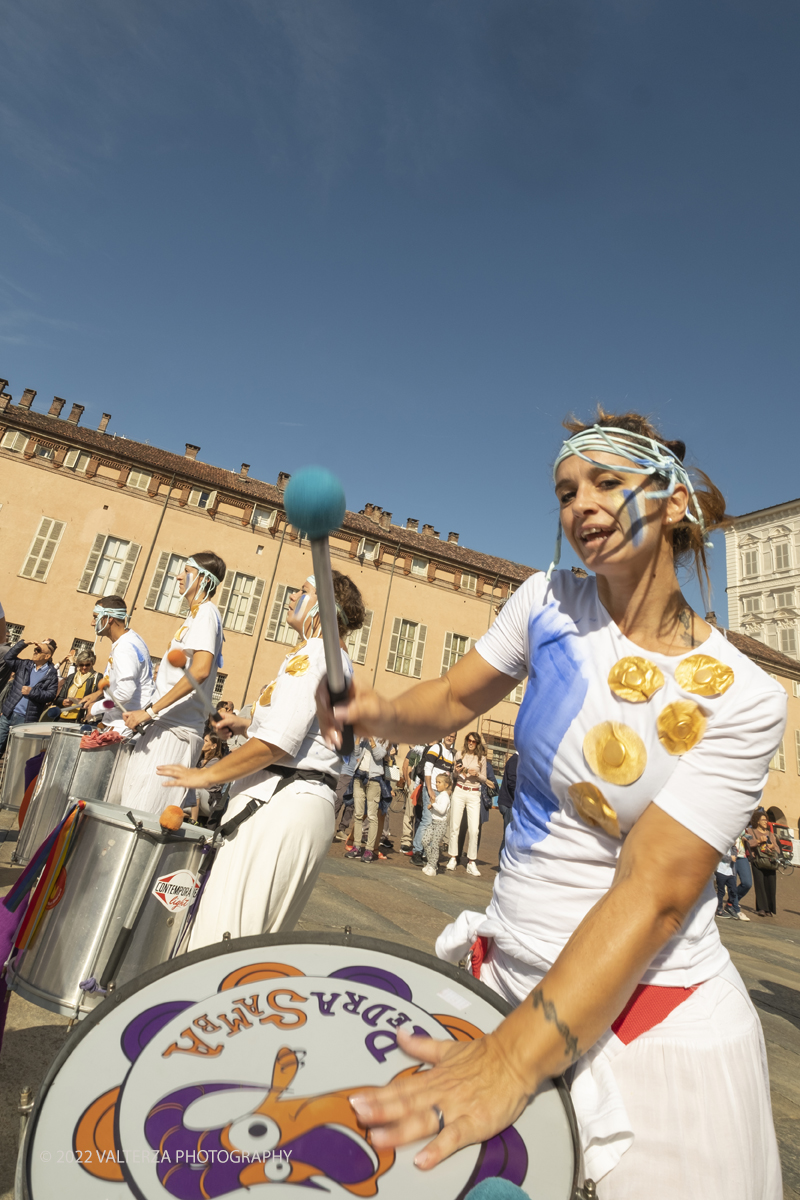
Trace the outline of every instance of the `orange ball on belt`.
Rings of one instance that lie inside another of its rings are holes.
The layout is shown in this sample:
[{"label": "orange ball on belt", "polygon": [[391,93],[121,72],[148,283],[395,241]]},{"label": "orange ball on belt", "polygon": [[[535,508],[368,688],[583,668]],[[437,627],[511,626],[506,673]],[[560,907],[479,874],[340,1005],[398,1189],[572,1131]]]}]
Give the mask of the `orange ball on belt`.
[{"label": "orange ball on belt", "polygon": [[161,827],[173,831],[178,830],[182,825],[184,818],[184,812],[179,806],[171,805],[164,809],[160,816],[159,821]]},{"label": "orange ball on belt", "polygon": [[170,665],[177,668],[182,668],[186,666],[187,660],[186,654],[181,649],[173,649],[167,653],[167,660]]}]

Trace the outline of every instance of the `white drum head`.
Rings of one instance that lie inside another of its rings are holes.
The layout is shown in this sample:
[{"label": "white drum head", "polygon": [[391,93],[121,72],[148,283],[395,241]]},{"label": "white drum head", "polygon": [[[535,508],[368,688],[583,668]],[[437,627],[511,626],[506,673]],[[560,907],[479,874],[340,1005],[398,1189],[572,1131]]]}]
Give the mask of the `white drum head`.
[{"label": "white drum head", "polygon": [[343,1198],[376,1196],[389,1200],[461,1200],[481,1179],[500,1175],[540,1200],[570,1200],[577,1184],[577,1130],[567,1091],[561,1080],[542,1088],[515,1126],[480,1146],[467,1147],[430,1172],[417,1171],[412,1162],[422,1143],[388,1152],[375,1150],[358,1125],[347,1097],[361,1087],[383,1085],[418,1066],[396,1045],[399,1028],[439,1038],[471,1039],[495,1029],[509,1008],[497,995],[462,971],[405,947],[358,937],[292,933],[220,943],[157,968],[112,996],[75,1031],[50,1070],[29,1124],[23,1156],[24,1195],[33,1200],[202,1200],[206,1198],[303,1200],[310,1192]]}]

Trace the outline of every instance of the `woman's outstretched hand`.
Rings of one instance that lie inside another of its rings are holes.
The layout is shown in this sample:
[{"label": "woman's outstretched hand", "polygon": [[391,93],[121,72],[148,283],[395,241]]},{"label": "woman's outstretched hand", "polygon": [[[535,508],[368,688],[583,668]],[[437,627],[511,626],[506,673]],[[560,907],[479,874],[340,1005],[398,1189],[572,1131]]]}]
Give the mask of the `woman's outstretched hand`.
[{"label": "woman's outstretched hand", "polygon": [[396,719],[394,705],[374,691],[356,684],[355,680],[351,681],[347,702],[339,703],[334,710],[331,704],[326,675],[318,686],[316,696],[317,711],[320,730],[325,741],[333,750],[339,750],[342,742],[342,730],[345,725],[352,725],[356,736],[388,737],[395,732]]},{"label": "woman's outstretched hand", "polygon": [[[385,1087],[355,1092],[349,1100],[360,1122],[371,1129],[371,1139],[376,1148],[395,1147],[427,1137],[434,1137],[416,1156],[415,1165],[422,1169],[430,1169],[462,1147],[488,1139],[508,1127],[519,1117],[535,1090],[523,1078],[500,1038],[495,1034],[469,1042],[440,1041],[398,1033],[399,1047],[412,1057],[432,1065],[432,1069],[406,1075]],[[441,1112],[444,1123],[440,1133],[437,1109]]]}]

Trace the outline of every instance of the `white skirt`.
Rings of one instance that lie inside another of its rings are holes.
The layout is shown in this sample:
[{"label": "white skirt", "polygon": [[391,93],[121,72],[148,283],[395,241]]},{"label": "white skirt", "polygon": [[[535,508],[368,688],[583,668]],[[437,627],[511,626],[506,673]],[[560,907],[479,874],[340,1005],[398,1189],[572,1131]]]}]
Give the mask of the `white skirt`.
[{"label": "white skirt", "polygon": [[[298,791],[299,784],[290,784],[268,800],[235,831],[219,850],[200,903],[190,938],[189,949],[193,950],[220,941],[227,931],[233,939],[269,932],[291,931],[302,914],[332,841],[335,821],[333,803],[322,794]],[[226,821],[238,814],[252,797],[242,792],[231,802],[225,815]]]},{"label": "white skirt", "polygon": [[[781,1170],[771,1111],[766,1053],[760,1021],[738,973],[731,962],[722,974],[703,983],[659,1024],[625,1045],[611,1030],[575,1065],[570,1091],[579,1127],[586,1176],[602,1183],[597,1190],[603,1200],[725,1200],[782,1200]],[[541,974],[492,947],[481,969],[481,979],[513,1003],[521,1002],[541,978]]]},{"label": "white skirt", "polygon": [[202,749],[203,739],[201,734],[187,728],[166,728],[155,723],[141,735],[132,750],[122,789],[121,806],[160,815],[167,806],[176,805],[180,807],[187,794],[187,789],[164,787],[165,779],[156,773],[156,768],[161,765],[175,764],[190,768],[194,766]]}]

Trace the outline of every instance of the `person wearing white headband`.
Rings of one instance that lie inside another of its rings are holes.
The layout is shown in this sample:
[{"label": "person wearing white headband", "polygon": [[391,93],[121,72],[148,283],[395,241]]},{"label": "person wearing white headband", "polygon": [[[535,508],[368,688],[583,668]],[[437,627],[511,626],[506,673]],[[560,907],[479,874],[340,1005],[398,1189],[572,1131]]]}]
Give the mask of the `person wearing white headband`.
[{"label": "person wearing white headband", "polygon": [[519,760],[515,798],[491,902],[485,912],[465,912],[438,937],[437,954],[453,963],[471,953],[476,975],[516,1007],[491,1035],[467,1044],[398,1035],[403,1050],[432,1066],[396,1086],[352,1094],[351,1103],[377,1149],[433,1138],[414,1158],[426,1170],[466,1143],[483,1141],[510,1125],[547,1078],[566,1072],[579,1125],[583,1168],[604,1200],[727,1200],[731,1180],[721,1164],[737,1161],[736,1195],[744,1200],[780,1200],[782,1190],[760,1021],[715,926],[714,868],[756,806],[785,726],[787,699],[783,688],[694,612],[681,594],[675,568],[691,561],[704,573],[706,535],[725,521],[724,499],[706,476],[683,467],[684,445],[665,441],[647,419],[635,413],[613,416],[600,411],[593,425],[570,421],[553,477],[563,533],[585,570],[536,572],[513,594],[484,638],[441,679],[423,683],[391,701],[357,685],[333,714],[323,685],[317,694],[321,728],[335,745],[345,721],[359,733],[413,743],[429,741],[439,728],[468,728],[524,678],[528,682],[514,731]]},{"label": "person wearing white headband", "polygon": [[[317,686],[327,667],[312,576],[290,598],[287,622],[302,638],[288,653],[276,677],[264,690],[254,706],[252,721],[229,714],[219,724],[248,735],[246,743],[205,769],[187,770],[175,764],[159,767],[165,795],[170,803],[176,787],[202,787],[234,781],[221,831],[224,838],[208,880],[191,933],[189,950],[219,942],[226,931],[234,938],[293,929],[311,893],[333,838],[335,792],[342,763],[338,752],[323,742],[317,721],[315,697]],[[348,577],[333,570],[342,662],[346,680],[353,670],[343,642],[348,633],[360,629],[366,612],[358,588]]]},{"label": "person wearing white headband", "polygon": [[[132,731],[147,721],[147,726],[131,752],[120,803],[125,807],[160,814],[169,803],[180,804],[183,797],[171,796],[162,786],[155,769],[162,763],[178,763],[188,766],[197,760],[203,743],[203,732],[208,708],[213,707],[213,693],[218,669],[222,668],[223,627],[219,611],[211,600],[226,575],[226,563],[214,553],[205,552],[188,557],[178,579],[180,593],[189,611],[182,621],[159,665],[153,697],[148,705],[129,712],[124,717],[125,725]],[[180,668],[170,665],[167,653],[176,648],[186,653],[187,668],[199,686],[199,694],[193,689]]]},{"label": "person wearing white headband", "polygon": [[[111,650],[104,677],[99,681],[96,691],[82,702],[84,708],[91,716],[100,718],[104,725],[125,737],[131,737],[131,732],[124,723],[123,717],[125,710],[146,708],[152,700],[154,689],[152,666],[148,648],[139,634],[128,628],[128,614],[124,599],[116,594],[97,600],[92,611],[91,623],[97,636],[110,640]],[[112,700],[115,707],[108,709],[104,704]]]}]

